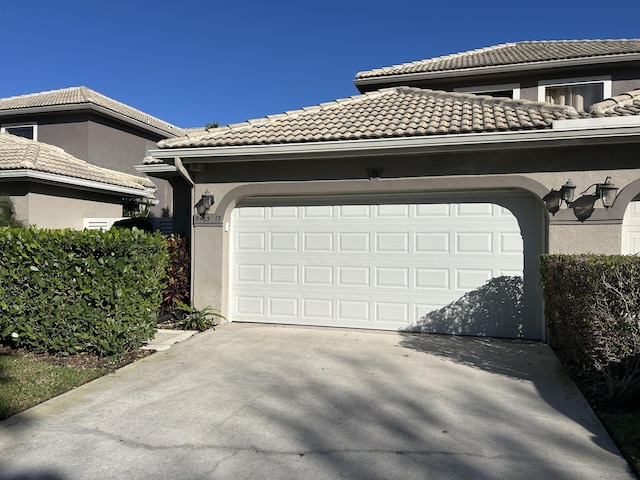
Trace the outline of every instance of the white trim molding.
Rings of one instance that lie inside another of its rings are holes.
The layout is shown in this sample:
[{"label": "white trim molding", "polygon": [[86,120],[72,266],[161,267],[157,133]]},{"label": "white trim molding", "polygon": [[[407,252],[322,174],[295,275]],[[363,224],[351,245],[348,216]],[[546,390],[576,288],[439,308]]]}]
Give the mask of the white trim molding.
[{"label": "white trim molding", "polygon": [[508,84],[500,84],[486,85],[466,87],[462,87],[454,88],[454,92],[465,93],[470,93],[475,94],[487,92],[493,92],[511,90],[513,99],[520,99],[520,83],[510,83]]},{"label": "white trim molding", "polygon": [[612,96],[612,81],[610,75],[603,75],[605,76],[583,77],[564,78],[538,81],[538,101],[545,102],[546,92],[546,87],[556,87],[580,85],[593,84],[601,83],[603,86],[603,100]]},{"label": "white trim molding", "polygon": [[[10,133],[12,132],[7,132],[7,128],[11,129],[12,128],[16,128],[31,127],[33,131],[33,137],[29,139],[37,141],[38,139],[38,124],[34,120],[30,122],[10,123],[4,123],[0,125],[0,133]],[[29,138],[28,136],[24,138]]]}]

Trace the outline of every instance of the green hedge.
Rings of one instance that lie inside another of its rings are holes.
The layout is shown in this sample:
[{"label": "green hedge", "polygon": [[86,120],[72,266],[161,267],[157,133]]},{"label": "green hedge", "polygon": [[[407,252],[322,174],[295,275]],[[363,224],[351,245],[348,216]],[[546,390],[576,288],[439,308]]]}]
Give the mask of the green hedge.
[{"label": "green hedge", "polygon": [[163,290],[167,256],[165,240],[158,234],[148,234],[138,230],[114,229],[107,231],[40,230],[36,229],[0,228],[0,341],[35,351],[67,355],[82,352],[94,353],[101,356],[120,355],[140,347],[144,341],[152,337]]},{"label": "green hedge", "polygon": [[617,403],[640,388],[640,256],[574,255],[542,255],[541,260],[541,271],[550,344],[567,370],[593,405],[602,406]]}]

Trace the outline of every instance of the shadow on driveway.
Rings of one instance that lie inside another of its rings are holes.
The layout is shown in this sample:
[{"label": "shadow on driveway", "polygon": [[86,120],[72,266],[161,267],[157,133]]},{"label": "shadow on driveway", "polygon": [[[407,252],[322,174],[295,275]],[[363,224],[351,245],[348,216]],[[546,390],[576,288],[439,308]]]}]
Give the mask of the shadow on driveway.
[{"label": "shadow on driveway", "polygon": [[0,478],[17,478],[22,471],[60,472],[60,478],[116,478],[363,479],[514,479],[634,479],[603,429],[550,350],[543,344],[402,333],[242,324],[233,324],[199,335],[41,405],[0,424]]}]

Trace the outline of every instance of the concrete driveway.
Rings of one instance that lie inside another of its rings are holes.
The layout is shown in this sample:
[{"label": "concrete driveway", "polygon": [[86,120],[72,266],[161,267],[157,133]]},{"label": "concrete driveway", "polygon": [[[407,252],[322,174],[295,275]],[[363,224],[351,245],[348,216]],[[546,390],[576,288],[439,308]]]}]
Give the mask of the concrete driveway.
[{"label": "concrete driveway", "polygon": [[492,479],[635,479],[607,434],[547,346],[535,343],[380,332],[263,325],[231,324],[197,336],[0,423],[0,479],[99,479],[114,478],[151,479]]}]

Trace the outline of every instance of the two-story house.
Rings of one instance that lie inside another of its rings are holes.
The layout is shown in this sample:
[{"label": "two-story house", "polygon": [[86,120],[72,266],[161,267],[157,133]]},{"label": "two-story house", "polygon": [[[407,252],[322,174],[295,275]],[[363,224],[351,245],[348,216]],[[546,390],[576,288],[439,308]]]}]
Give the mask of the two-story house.
[{"label": "two-story house", "polygon": [[537,41],[508,43],[455,54],[357,73],[354,83],[361,93],[399,85],[422,88],[543,102],[555,105],[568,105],[574,107],[578,112],[585,111],[593,104],[607,98],[640,88],[640,40],[609,40],[605,41]]},{"label": "two-story house", "polygon": [[[184,130],[85,87],[74,87],[0,99],[0,133],[7,133],[58,147],[75,158],[95,166],[131,175],[139,175],[134,166],[159,140],[184,134]],[[151,212],[158,217],[173,213],[173,195],[171,185],[164,180],[155,180],[157,187]],[[131,204],[131,197],[124,197],[118,202],[123,206]],[[9,189],[6,177],[0,191]],[[74,218],[72,224],[77,225],[79,220]],[[122,216],[122,208],[116,216]]]},{"label": "two-story house", "polygon": [[229,320],[431,332],[543,339],[546,335],[537,257],[543,253],[616,253],[634,251],[640,244],[637,225],[640,176],[637,153],[640,137],[640,40],[586,40],[508,44],[359,73],[354,81],[361,93],[352,97],[215,129],[189,132],[186,136],[162,140],[138,169],[150,175],[178,178],[193,210],[193,297],[196,305],[217,305]]}]

